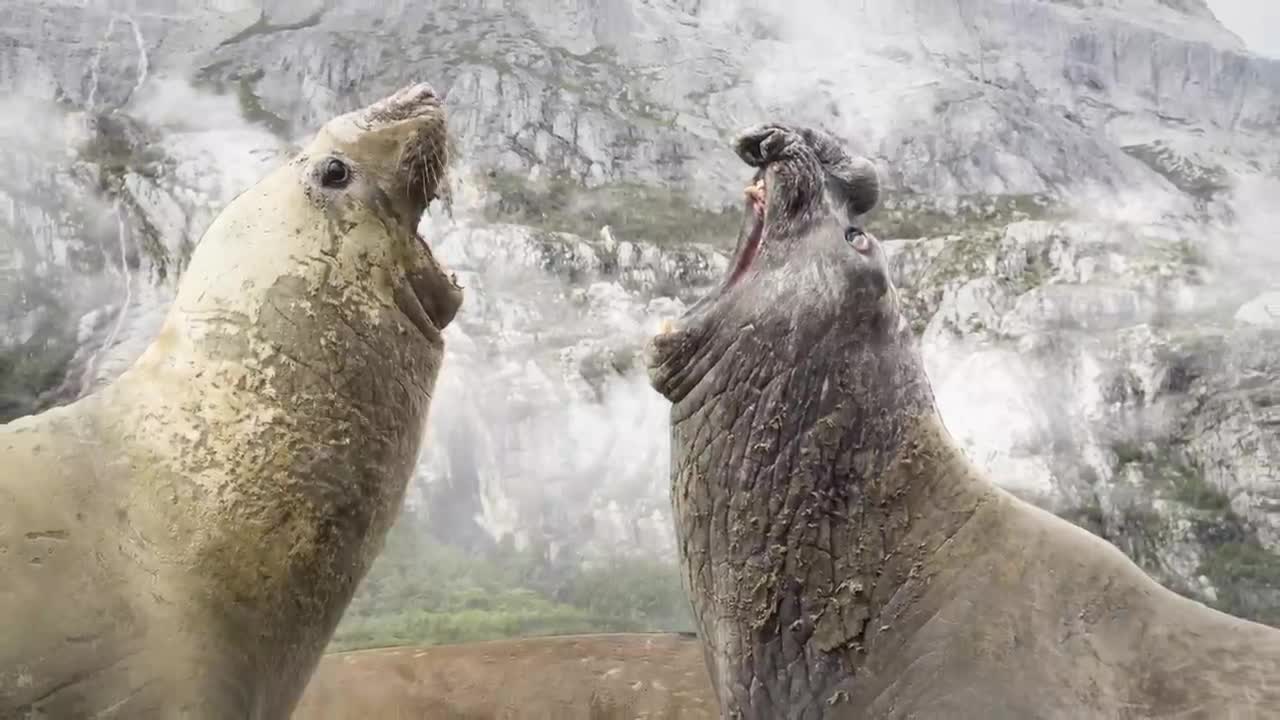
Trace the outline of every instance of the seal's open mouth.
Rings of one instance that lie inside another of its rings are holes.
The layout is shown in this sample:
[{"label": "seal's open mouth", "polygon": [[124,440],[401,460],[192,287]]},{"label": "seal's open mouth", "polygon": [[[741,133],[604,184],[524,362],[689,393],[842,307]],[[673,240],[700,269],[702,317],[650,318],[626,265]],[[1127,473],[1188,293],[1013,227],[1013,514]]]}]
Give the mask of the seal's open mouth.
[{"label": "seal's open mouth", "polygon": [[405,275],[404,281],[396,288],[395,301],[400,310],[424,336],[433,339],[451,323],[461,304],[462,290],[453,274],[445,272],[435,259],[424,239],[418,234],[418,239],[426,256],[426,265]]},{"label": "seal's open mouth", "polygon": [[408,261],[404,281],[397,290],[396,302],[402,311],[424,335],[432,339],[451,322],[461,302],[461,291],[451,275],[442,268],[432,252],[430,242],[417,230],[423,215],[431,202],[442,195],[448,197],[447,169],[449,164],[450,142],[442,100],[428,83],[420,82],[403,88],[391,95],[351,114],[352,142],[364,143],[370,153],[390,160],[376,170],[383,193],[392,205],[405,230],[413,235],[418,256]]},{"label": "seal's open mouth", "polygon": [[750,267],[759,252],[764,234],[766,192],[764,177],[758,176],[744,191],[747,208],[752,214],[752,225],[739,250],[732,270],[725,287],[731,287],[738,282]]},{"label": "seal's open mouth", "polygon": [[679,319],[667,318],[660,320],[657,330],[658,337],[672,335],[685,325],[685,319],[707,310],[728,291],[736,286],[747,273],[759,255],[764,242],[766,218],[767,186],[763,169],[744,190],[744,201],[750,224],[744,228],[727,277],[719,288],[705,295],[686,312],[686,318]]}]

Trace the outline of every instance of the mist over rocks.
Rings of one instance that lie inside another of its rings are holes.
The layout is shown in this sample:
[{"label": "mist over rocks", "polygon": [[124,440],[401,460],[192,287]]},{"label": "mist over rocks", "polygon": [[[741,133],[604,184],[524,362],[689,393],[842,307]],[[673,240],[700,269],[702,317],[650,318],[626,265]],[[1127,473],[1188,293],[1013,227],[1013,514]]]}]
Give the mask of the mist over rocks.
[{"label": "mist over rocks", "polygon": [[1280,186],[1280,62],[1250,55],[1198,0],[868,0],[853,7],[830,0],[771,3],[599,0],[589,3],[173,2],[13,2],[0,9],[0,145],[16,171],[0,175],[0,419],[69,401],[124,369],[156,330],[192,247],[218,208],[268,169],[308,130],[413,79],[427,79],[446,95],[457,145],[452,212],[433,206],[421,229],[467,289],[464,308],[453,325],[411,504],[439,539],[469,547],[537,545],[566,565],[620,553],[671,558],[665,402],[647,387],[636,353],[645,335],[722,276],[738,225],[739,192],[748,175],[725,143],[735,129],[771,116],[827,127],[876,160],[887,183],[885,202],[867,224],[886,243],[949,428],[979,464],[1018,484],[1009,488],[1115,542],[1164,583],[1250,617],[1280,623],[1280,449],[1277,445],[1277,325],[1272,318]]}]

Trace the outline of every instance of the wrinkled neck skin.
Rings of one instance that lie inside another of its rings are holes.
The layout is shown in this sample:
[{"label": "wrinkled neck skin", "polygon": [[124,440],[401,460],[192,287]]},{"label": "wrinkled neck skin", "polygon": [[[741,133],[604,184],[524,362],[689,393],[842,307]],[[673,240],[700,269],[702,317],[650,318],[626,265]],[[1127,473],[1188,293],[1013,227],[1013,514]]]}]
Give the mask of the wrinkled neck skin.
[{"label": "wrinkled neck skin", "polygon": [[[212,223],[194,254],[171,311],[157,339],[130,370],[94,400],[105,437],[127,454],[135,476],[125,504],[148,508],[131,513],[133,532],[162,541],[156,556],[144,561],[158,578],[175,577],[161,605],[180,609],[174,643],[189,630],[202,646],[202,665],[178,682],[179,668],[167,682],[199,685],[211,717],[287,717],[352,595],[381,546],[414,468],[443,349],[441,331],[457,312],[462,294],[416,234],[416,222],[434,191],[436,171],[425,173],[431,185],[397,196],[395,170],[406,161],[394,138],[358,116],[339,118],[326,127],[302,154],[235,199]],[[329,192],[314,180],[323,159],[336,151],[350,160],[356,179],[343,193]],[[424,180],[419,168],[408,175],[415,184]],[[442,130],[418,129],[436,141]]]},{"label": "wrinkled neck skin", "polygon": [[[965,466],[946,438],[909,324],[902,315],[878,245],[862,254],[846,240],[852,206],[833,202],[831,166],[811,143],[793,139],[763,158],[740,142],[739,155],[761,164],[766,197],[759,257],[690,310],[673,331],[655,338],[649,357],[652,385],[672,402],[672,491],[680,555],[724,718],[819,718],[846,697],[866,659],[867,639],[893,599],[910,591],[915,560],[941,545],[966,519],[965,485],[924,485],[921,476],[963,476]],[[739,258],[754,225],[749,201]]]}]

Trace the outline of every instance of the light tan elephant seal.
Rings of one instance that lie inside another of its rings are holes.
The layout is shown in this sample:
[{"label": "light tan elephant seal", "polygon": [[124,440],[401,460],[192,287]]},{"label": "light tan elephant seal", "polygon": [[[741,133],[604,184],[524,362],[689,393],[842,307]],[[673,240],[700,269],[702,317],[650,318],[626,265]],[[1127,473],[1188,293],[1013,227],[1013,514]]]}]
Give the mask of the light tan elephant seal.
[{"label": "light tan elephant seal", "polygon": [[864,210],[872,185],[854,178],[830,179],[859,164],[836,162],[802,129],[770,124],[749,130],[736,140],[739,155],[759,171],[750,189],[737,261],[724,283],[649,347],[650,380],[672,403],[672,489],[679,553],[722,717],[738,720],[847,719],[1025,720],[1228,719],[1280,717],[1280,630],[1220,613],[1159,586],[1115,547],[1086,531],[1012,497],[971,465],[942,424],[909,324],[902,313],[879,242],[846,219]]},{"label": "light tan elephant seal", "polygon": [[157,340],[118,380],[91,397],[0,427],[0,718],[275,719],[288,717],[400,506],[416,458],[443,349],[441,332],[459,308],[462,292],[436,262],[415,228],[446,167],[445,112],[430,87],[421,83],[327,124],[300,154],[229,203],[202,237]]}]

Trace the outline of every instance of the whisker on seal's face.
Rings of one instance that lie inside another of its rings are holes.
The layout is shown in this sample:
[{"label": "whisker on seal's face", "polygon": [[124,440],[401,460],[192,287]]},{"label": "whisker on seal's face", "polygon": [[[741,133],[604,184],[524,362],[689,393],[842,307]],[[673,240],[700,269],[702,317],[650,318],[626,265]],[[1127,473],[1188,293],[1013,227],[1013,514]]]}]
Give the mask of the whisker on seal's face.
[{"label": "whisker on seal's face", "polygon": [[453,320],[461,301],[460,289],[438,264],[427,240],[417,232],[418,223],[429,204],[444,192],[446,200],[449,145],[444,109],[429,84],[412,85],[377,103],[330,121],[295,162],[309,168],[302,179],[304,190],[311,202],[328,216],[335,242],[359,255],[354,261],[368,264],[369,282],[385,282],[384,292],[423,335],[434,337]]}]

